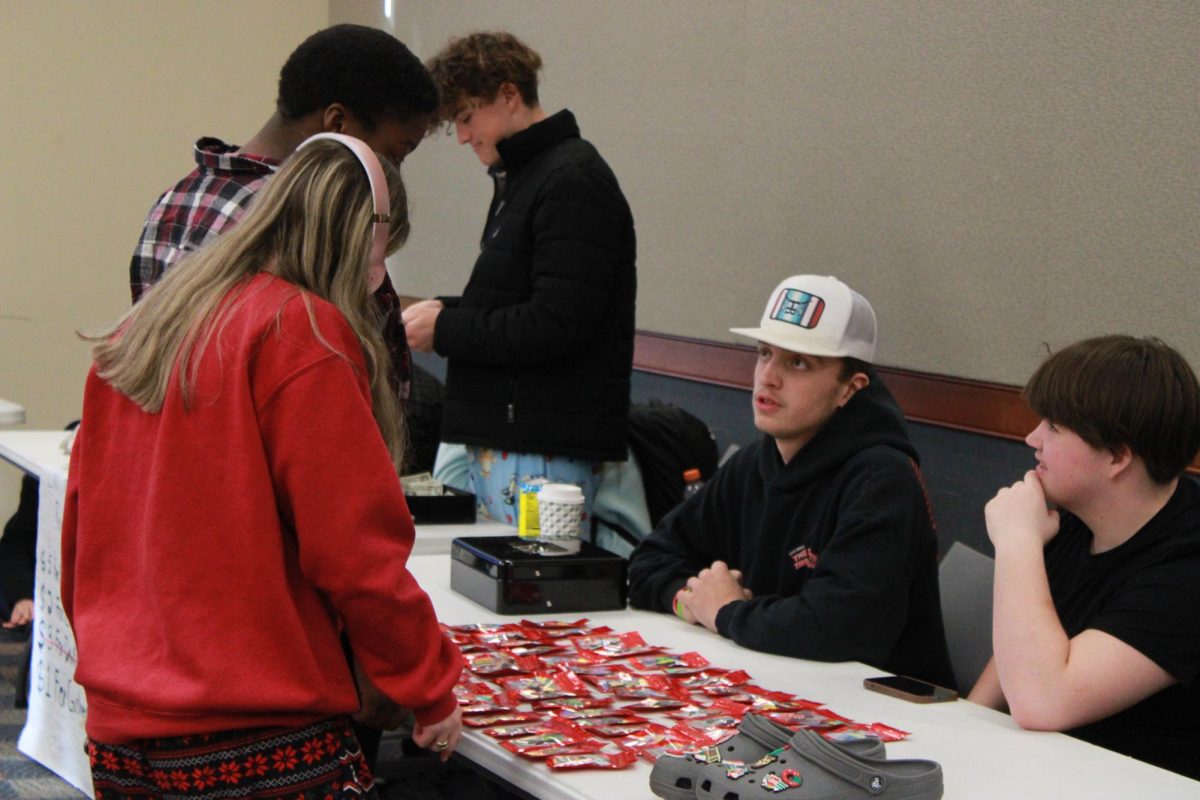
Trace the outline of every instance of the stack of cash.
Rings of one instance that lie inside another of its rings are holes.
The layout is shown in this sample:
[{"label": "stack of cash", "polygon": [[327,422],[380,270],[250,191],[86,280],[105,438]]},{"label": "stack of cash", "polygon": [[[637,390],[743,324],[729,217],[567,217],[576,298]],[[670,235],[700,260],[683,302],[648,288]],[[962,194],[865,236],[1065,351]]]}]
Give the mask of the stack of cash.
[{"label": "stack of cash", "polygon": [[405,495],[416,496],[440,496],[445,493],[442,482],[434,479],[431,473],[423,472],[401,477],[402,484]]}]

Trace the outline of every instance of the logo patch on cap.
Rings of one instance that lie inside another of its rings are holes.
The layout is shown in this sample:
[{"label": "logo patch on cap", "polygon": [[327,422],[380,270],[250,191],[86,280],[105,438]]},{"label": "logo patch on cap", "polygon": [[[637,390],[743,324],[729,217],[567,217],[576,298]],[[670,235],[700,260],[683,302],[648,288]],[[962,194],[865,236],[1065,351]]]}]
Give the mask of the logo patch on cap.
[{"label": "logo patch on cap", "polygon": [[822,315],[826,302],[821,298],[798,289],[785,289],[779,296],[769,315],[770,319],[792,324],[807,329],[812,329],[816,327]]}]

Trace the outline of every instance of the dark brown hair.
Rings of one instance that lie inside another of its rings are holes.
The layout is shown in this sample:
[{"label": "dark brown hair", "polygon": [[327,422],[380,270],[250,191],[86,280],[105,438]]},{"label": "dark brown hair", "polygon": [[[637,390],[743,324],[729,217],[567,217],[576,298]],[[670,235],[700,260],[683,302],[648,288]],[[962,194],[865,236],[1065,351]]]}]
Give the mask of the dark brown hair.
[{"label": "dark brown hair", "polygon": [[311,35],[289,56],[280,73],[277,109],[285,119],[294,120],[335,103],[341,103],[359,118],[367,131],[373,131],[379,123],[392,119],[403,123],[418,116],[433,115],[438,105],[438,95],[434,81],[420,61],[403,43],[384,31],[359,25],[343,24],[330,27]]},{"label": "dark brown hair", "polygon": [[1161,484],[1170,482],[1185,470],[1200,449],[1200,385],[1191,367],[1179,353],[1158,339],[1115,335],[1079,341],[1051,355],[1033,374],[1023,393],[1034,412],[1044,419],[1072,430],[1093,447],[1116,451],[1125,446],[1144,461],[1151,479]]},{"label": "dark brown hair", "polygon": [[538,72],[543,64],[539,54],[513,35],[505,32],[478,32],[464,37],[452,39],[427,65],[438,87],[441,97],[438,115],[441,121],[449,123],[475,98],[493,101],[503,83],[513,83],[527,106],[538,105]]},{"label": "dark brown hair", "polygon": [[871,365],[867,362],[857,358],[846,356],[841,359],[842,361],[839,372],[839,380],[843,382],[847,381],[856,374],[861,372],[867,375],[869,379],[874,379]]}]

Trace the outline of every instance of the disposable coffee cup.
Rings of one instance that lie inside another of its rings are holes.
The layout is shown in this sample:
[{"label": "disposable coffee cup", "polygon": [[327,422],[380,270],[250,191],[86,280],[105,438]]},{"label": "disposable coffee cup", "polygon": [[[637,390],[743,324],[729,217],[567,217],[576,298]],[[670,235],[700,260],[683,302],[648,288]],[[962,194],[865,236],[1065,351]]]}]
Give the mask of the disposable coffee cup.
[{"label": "disposable coffee cup", "polygon": [[577,486],[569,484],[550,484],[543,485],[538,493],[538,512],[540,528],[539,541],[554,547],[546,547],[542,552],[546,555],[563,555],[577,553],[580,548],[580,540],[584,500],[582,490]]}]

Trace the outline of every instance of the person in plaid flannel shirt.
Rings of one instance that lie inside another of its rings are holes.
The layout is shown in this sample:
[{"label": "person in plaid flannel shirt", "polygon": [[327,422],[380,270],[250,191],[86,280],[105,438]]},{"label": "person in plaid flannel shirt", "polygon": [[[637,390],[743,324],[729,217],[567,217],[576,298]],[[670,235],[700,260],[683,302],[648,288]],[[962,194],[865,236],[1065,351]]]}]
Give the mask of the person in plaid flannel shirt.
[{"label": "person in plaid flannel shirt", "polygon": [[[197,168],[161,195],[148,216],[130,264],[130,286],[134,303],[184,256],[231,227],[245,213],[252,199],[284,160],[308,137],[319,132],[339,132],[364,140],[376,153],[398,165],[414,150],[432,128],[439,97],[435,82],[419,59],[401,41],[381,30],[343,23],[314,33],[296,48],[281,69],[276,110],[258,132],[240,148],[213,137],[199,138],[193,149]],[[389,276],[374,294],[385,313],[384,337],[393,363],[390,378],[404,406],[408,400],[412,365],[398,297]],[[407,715],[379,692],[357,671],[365,708],[355,719],[355,731],[373,768],[383,730],[397,727]]]},{"label": "person in plaid flannel shirt", "polygon": [[[431,128],[438,103],[437,87],[419,59],[393,35],[363,26],[342,23],[311,35],[290,55],[281,70],[276,110],[259,131],[241,147],[211,137],[200,138],[194,146],[195,170],[162,194],[150,212],[130,264],[130,286],[134,303],[182,257],[232,226],[244,213],[254,195],[298,144],[317,132],[339,132],[362,139],[380,155],[399,165],[420,143]],[[408,399],[412,361],[400,313],[400,301],[389,276],[375,295],[386,314],[384,335],[393,361],[392,380],[403,403]]]}]

